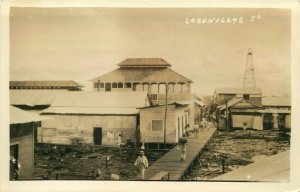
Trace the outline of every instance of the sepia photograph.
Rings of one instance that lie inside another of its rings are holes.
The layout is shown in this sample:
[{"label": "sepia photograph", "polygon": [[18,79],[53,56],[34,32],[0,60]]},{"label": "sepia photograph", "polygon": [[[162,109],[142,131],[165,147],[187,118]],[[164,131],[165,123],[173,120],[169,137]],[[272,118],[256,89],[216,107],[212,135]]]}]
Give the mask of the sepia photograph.
[{"label": "sepia photograph", "polygon": [[7,180],[15,184],[25,181],[39,182],[56,181],[123,181],[136,184],[152,181],[201,184],[216,182],[221,185],[225,182],[236,183],[250,182],[261,183],[291,183],[291,149],[295,143],[290,141],[293,136],[292,93],[292,8],[242,7],[82,7],[74,6],[64,7],[11,6],[8,13],[9,27],[9,69],[7,90],[9,102],[9,136],[7,149],[9,156],[9,172]]}]

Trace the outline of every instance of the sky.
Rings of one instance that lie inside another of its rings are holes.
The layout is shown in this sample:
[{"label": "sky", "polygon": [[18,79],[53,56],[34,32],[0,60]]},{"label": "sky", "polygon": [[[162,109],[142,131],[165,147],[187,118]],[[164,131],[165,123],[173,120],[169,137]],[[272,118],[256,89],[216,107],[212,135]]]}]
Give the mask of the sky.
[{"label": "sky", "polygon": [[[115,8],[95,8],[12,8],[10,14],[10,80],[74,80],[86,86],[86,90],[91,90],[92,86],[89,80],[118,68],[117,64],[127,58],[134,57],[156,57],[163,58],[171,64],[173,70],[193,80],[192,91],[200,95],[212,95],[215,87],[242,87],[248,48],[252,49],[255,72],[256,86],[263,89],[263,95],[291,95],[291,50],[290,46],[291,38],[290,9],[267,9],[255,8],[251,9],[229,8]],[[213,22],[209,24],[203,21],[214,18]],[[227,22],[221,23],[222,17]],[[199,22],[193,23],[194,19]]]}]

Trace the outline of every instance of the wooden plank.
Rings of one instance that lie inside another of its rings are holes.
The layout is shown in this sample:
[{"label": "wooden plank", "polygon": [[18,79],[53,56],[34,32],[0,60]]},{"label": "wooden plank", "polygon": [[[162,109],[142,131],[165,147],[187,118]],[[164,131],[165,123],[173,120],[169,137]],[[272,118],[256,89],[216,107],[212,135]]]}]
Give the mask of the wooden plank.
[{"label": "wooden plank", "polygon": [[161,180],[165,177],[168,176],[168,180],[169,178],[169,172],[163,171],[161,171],[154,176],[149,179],[152,180]]},{"label": "wooden plank", "polygon": [[180,161],[180,154],[181,154],[180,150],[175,147],[172,149],[162,157],[155,162],[146,170],[145,175],[145,180],[147,180],[158,179],[154,176],[156,175],[160,176],[161,171],[162,172],[168,172],[169,174],[170,180],[181,180],[184,174],[194,161],[205,146],[206,144],[211,138],[216,130],[215,128],[213,129],[207,130],[204,132],[199,133],[198,138],[196,138],[192,136],[188,139],[188,143],[186,147],[187,149],[187,153],[186,160],[183,162]]}]

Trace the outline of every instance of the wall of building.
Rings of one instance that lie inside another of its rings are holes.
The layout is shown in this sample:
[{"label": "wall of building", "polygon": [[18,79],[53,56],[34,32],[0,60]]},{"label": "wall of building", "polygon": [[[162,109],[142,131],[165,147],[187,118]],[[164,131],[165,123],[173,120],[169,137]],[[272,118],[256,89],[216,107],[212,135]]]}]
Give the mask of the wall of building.
[{"label": "wall of building", "polygon": [[110,145],[114,146],[117,142],[117,134],[122,133],[122,142],[126,142],[129,138],[133,142],[135,142],[136,135],[137,119],[137,115],[71,115],[50,115],[48,116],[54,119],[43,121],[42,124],[42,128],[38,132],[38,142],[48,143],[71,144],[72,142],[71,138],[75,136],[78,137],[82,137],[81,143],[94,144],[94,139],[93,132],[95,127],[102,127],[102,145]]},{"label": "wall of building", "polygon": [[247,128],[250,128],[258,130],[263,130],[263,120],[262,115],[258,115],[244,114],[233,114],[231,115],[232,121],[231,120],[232,128],[242,128],[244,127],[243,124],[245,121],[247,124]]},{"label": "wall of building", "polygon": [[194,124],[196,124],[200,125],[200,124],[202,117],[201,118],[203,110],[202,109],[199,105],[195,104],[194,107]]},{"label": "wall of building", "polygon": [[[165,106],[161,106],[159,107],[154,107],[141,109],[140,114],[140,122],[141,140],[142,142],[151,143],[163,143],[164,141],[164,130],[165,110]],[[175,108],[175,105],[168,105],[167,117],[166,130],[166,142],[169,143],[177,143],[178,139],[178,135],[182,137],[182,118],[184,123],[183,127],[185,127],[186,123],[185,119],[187,118],[187,123],[188,121],[188,116],[184,116],[188,114],[187,113],[183,111],[188,108]],[[159,131],[154,131],[152,130],[152,126],[153,120],[161,120],[163,126],[161,130]],[[178,127],[178,123],[178,118],[180,119],[180,123]]]},{"label": "wall of building", "polygon": [[[34,140],[33,133],[33,123],[27,123],[26,127],[30,126],[31,128],[31,132],[23,136],[18,137],[10,138],[10,146],[14,145],[18,145],[18,155],[19,163],[21,164],[21,168],[20,173],[18,179],[23,180],[29,179],[33,179],[34,167],[34,145],[33,138]],[[10,125],[11,129],[16,125]],[[20,128],[22,129],[22,124]]]},{"label": "wall of building", "polygon": [[216,101],[218,105],[222,105],[226,103],[226,99],[228,101],[234,98],[235,96],[236,98],[236,94],[217,94],[216,99]]}]

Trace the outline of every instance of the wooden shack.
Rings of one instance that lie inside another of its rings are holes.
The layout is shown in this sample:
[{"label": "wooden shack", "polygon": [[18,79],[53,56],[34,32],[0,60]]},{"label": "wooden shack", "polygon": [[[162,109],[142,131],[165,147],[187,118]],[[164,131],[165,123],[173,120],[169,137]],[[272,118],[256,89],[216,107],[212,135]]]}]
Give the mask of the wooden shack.
[{"label": "wooden shack", "polygon": [[[189,115],[188,104],[175,103],[177,102],[170,104],[169,103],[166,110],[166,105],[159,105],[140,108],[140,126],[141,142],[148,144],[152,144],[154,143],[159,144],[163,144],[165,139],[167,144],[173,144],[177,143],[182,136],[187,133],[189,125]],[[163,133],[166,131],[166,134]],[[164,136],[166,135],[166,139]]]},{"label": "wooden shack", "polygon": [[135,144],[136,140],[136,132],[139,122],[139,107],[145,107],[150,105],[148,100],[147,93],[141,92],[117,92],[113,93],[101,92],[69,92],[57,96],[49,108],[44,110],[41,114],[52,118],[52,120],[43,121],[41,127],[38,131],[38,142],[46,143],[67,144],[75,144],[82,143],[96,145],[116,146],[120,135],[122,143],[130,142]]},{"label": "wooden shack", "polygon": [[[40,126],[40,121],[48,119],[36,114],[24,111],[15,107],[11,106],[10,109],[10,155],[11,159],[14,159],[14,164],[11,160],[10,167],[10,180],[17,180],[15,179],[22,180],[33,179],[34,165],[34,138],[33,134],[36,127]],[[19,172],[19,174],[14,174],[16,168]],[[18,164],[22,165],[19,169]]]}]

